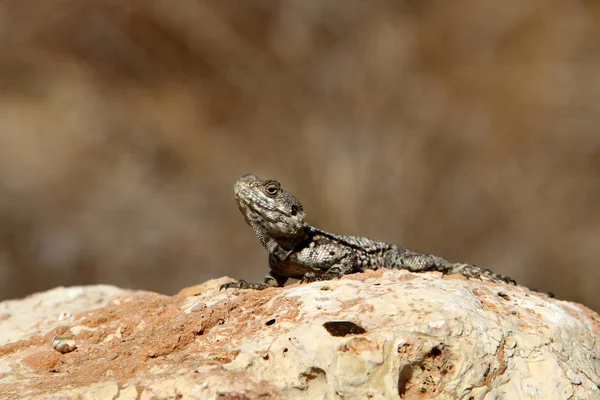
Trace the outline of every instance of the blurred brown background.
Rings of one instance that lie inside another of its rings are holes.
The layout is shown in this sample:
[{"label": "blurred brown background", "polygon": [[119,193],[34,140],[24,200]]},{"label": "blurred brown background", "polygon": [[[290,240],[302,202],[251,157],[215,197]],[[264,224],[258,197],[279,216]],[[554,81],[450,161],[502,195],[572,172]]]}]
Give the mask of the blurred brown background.
[{"label": "blurred brown background", "polygon": [[247,172],[278,179],[303,202],[311,224],[339,233],[365,235],[457,261],[472,262],[512,276],[523,284],[555,292],[558,297],[582,302],[599,311],[600,199],[600,3],[595,1],[495,0],[491,1],[229,0],[221,1],[173,0],[5,0],[0,2],[0,300],[62,285],[105,283],[169,293],[223,275],[260,281],[267,271],[267,256],[233,202],[232,185],[239,176]]}]

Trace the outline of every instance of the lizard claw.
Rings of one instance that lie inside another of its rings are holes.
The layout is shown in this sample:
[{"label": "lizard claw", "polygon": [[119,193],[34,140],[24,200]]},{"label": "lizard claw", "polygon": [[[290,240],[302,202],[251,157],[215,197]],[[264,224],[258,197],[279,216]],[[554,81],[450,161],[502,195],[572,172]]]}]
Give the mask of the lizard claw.
[{"label": "lizard claw", "polygon": [[219,291],[226,290],[230,288],[243,289],[262,290],[270,286],[264,283],[254,283],[243,280],[240,280],[235,282],[227,282],[220,286]]},{"label": "lizard claw", "polygon": [[491,282],[503,284],[501,283],[512,285],[517,285],[516,281],[513,279],[509,277],[494,273],[488,269],[482,269],[487,275]]},{"label": "lizard claw", "polygon": [[245,286],[250,284],[246,281],[244,280],[240,280],[238,281],[225,283],[220,286],[219,291],[226,290],[232,288],[242,289]]},{"label": "lizard claw", "polygon": [[315,273],[311,272],[307,272],[309,273],[304,274],[300,281],[300,283],[309,283],[313,282],[317,280]]}]

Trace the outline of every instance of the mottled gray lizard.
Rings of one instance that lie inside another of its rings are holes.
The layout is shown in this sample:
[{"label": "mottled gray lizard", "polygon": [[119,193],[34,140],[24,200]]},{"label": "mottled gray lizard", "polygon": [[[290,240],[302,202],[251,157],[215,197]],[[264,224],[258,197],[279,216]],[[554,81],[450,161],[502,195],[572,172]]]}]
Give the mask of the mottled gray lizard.
[{"label": "mottled gray lizard", "polygon": [[301,279],[302,282],[308,282],[335,279],[347,274],[382,268],[403,269],[414,272],[436,271],[446,274],[460,274],[469,278],[477,278],[498,283],[516,284],[513,279],[494,273],[489,270],[466,264],[451,263],[437,256],[415,253],[393,245],[363,237],[339,235],[330,233],[314,227],[305,222],[305,214],[301,204],[294,195],[284,190],[277,180],[264,180],[249,174],[240,178],[234,185],[235,199],[246,221],[254,230],[259,240],[268,252],[270,271],[263,283],[251,283],[243,280],[222,284],[221,289],[236,288],[261,290],[270,287],[283,286],[289,278]]}]

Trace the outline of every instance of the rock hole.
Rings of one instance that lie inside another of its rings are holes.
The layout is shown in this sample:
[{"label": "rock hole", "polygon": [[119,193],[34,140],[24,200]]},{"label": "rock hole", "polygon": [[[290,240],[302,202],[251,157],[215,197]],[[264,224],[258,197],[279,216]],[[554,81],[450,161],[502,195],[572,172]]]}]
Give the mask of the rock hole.
[{"label": "rock hole", "polygon": [[273,325],[276,321],[276,319],[272,319],[268,320],[265,324],[268,326]]},{"label": "rock hole", "polygon": [[331,335],[337,337],[341,337],[353,334],[362,334],[366,332],[364,328],[352,322],[348,321],[329,321],[323,324],[323,326]]},{"label": "rock hole", "polygon": [[407,384],[410,380],[412,378],[413,372],[412,368],[411,366],[407,364],[402,367],[399,372],[398,381],[398,393],[401,399],[406,394]]},{"label": "rock hole", "polygon": [[326,376],[326,372],[322,369],[317,367],[311,367],[309,370],[302,374],[302,375],[306,376],[308,380],[312,380],[319,377],[324,376]]},{"label": "rock hole", "polygon": [[489,364],[484,372],[483,376],[486,377],[488,376],[491,370],[491,366]]},{"label": "rock hole", "polygon": [[497,295],[498,296],[504,300],[508,301],[509,299],[510,301],[510,298],[506,293],[502,292],[498,292]]},{"label": "rock hole", "polygon": [[429,354],[429,356],[435,358],[441,355],[442,353],[442,351],[437,347],[433,347]]}]

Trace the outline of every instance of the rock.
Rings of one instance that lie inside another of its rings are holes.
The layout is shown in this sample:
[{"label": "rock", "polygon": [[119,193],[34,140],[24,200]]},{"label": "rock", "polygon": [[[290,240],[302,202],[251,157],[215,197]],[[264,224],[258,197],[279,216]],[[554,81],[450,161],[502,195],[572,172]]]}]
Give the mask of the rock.
[{"label": "rock", "polygon": [[[217,290],[226,278],[210,281],[170,297],[154,293],[126,291],[106,286],[59,288],[21,300],[0,303],[0,398],[63,399],[67,398],[112,399],[194,398],[203,399],[386,399],[408,398],[465,399],[589,399],[600,398],[600,347],[598,343],[600,316],[583,306],[554,299],[528,289],[426,273],[381,270],[348,276],[338,280],[256,291]],[[70,346],[64,354],[51,347],[57,340]]]},{"label": "rock", "polygon": [[111,300],[119,296],[123,296],[133,292],[106,285],[97,285],[95,286],[64,288],[60,287],[45,292],[32,295],[22,300],[11,300],[0,302],[0,345],[26,339],[47,331],[55,326],[60,325],[60,321],[66,321],[62,324],[68,324],[68,320],[75,314],[103,307]]}]

